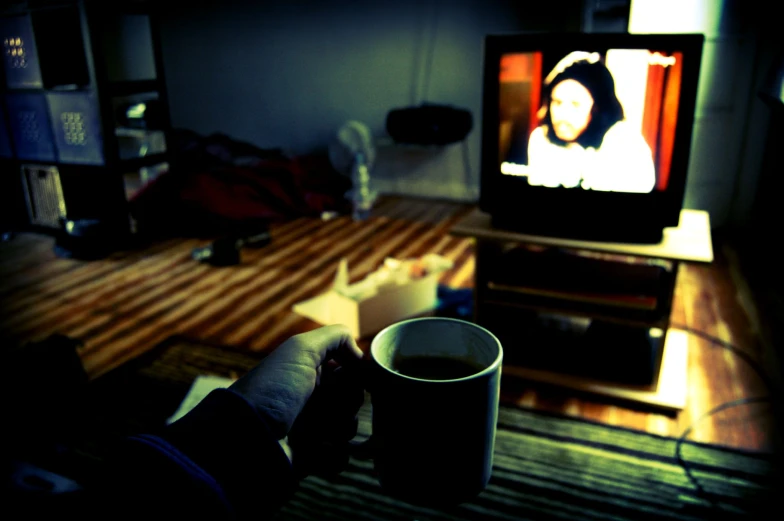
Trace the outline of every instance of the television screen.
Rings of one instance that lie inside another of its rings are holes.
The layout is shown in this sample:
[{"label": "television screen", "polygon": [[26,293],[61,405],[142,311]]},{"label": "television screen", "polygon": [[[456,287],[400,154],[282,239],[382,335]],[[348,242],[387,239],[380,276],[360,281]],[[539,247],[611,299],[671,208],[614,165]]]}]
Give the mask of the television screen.
[{"label": "television screen", "polygon": [[499,66],[499,110],[502,115],[499,122],[499,160],[501,174],[525,176],[529,185],[623,192],[648,192],[666,189],[669,173],[680,90],[682,53],[643,49],[610,49],[603,53],[574,50],[562,57],[542,52],[502,54]]},{"label": "television screen", "polygon": [[485,46],[485,67],[481,206],[491,214],[508,214],[526,205],[536,207],[545,200],[550,206],[568,203],[574,211],[598,205],[648,209],[643,219],[657,226],[676,224],[685,187],[703,35],[650,35],[574,33],[561,35],[539,34],[488,36]]}]

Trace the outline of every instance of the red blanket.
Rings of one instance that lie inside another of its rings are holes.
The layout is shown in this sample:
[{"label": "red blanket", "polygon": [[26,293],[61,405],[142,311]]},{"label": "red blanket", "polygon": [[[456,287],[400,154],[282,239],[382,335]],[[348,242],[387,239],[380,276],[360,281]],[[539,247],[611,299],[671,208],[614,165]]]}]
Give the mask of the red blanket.
[{"label": "red blanket", "polygon": [[220,134],[203,137],[191,132],[176,131],[170,140],[172,152],[171,168],[135,195],[131,202],[131,212],[136,220],[139,231],[157,235],[211,236],[251,229],[263,223],[305,216],[317,216],[325,211],[350,212],[350,206],[343,195],[351,186],[350,180],[333,169],[326,153],[289,157],[277,150],[265,150]]}]

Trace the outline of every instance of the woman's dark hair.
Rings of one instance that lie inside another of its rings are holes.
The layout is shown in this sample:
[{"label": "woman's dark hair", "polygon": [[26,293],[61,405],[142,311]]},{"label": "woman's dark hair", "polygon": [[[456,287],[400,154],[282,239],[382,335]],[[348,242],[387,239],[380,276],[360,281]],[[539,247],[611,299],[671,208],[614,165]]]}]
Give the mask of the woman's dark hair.
[{"label": "woman's dark hair", "polygon": [[616,95],[614,79],[608,68],[600,60],[594,63],[584,60],[575,63],[568,67],[556,76],[550,83],[543,85],[540,124],[546,127],[545,134],[548,140],[555,144],[565,146],[567,142],[559,138],[553,130],[550,112],[551,93],[555,86],[565,80],[571,79],[578,82],[588,90],[593,99],[593,105],[591,113],[591,120],[586,128],[575,141],[583,147],[599,148],[608,129],[625,118],[622,106]]}]

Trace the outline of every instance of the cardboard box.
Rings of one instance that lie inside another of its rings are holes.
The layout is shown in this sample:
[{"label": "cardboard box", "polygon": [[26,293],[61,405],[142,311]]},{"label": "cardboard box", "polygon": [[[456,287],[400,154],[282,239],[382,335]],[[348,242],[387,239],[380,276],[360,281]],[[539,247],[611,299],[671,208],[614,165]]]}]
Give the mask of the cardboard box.
[{"label": "cardboard box", "polygon": [[346,258],[340,262],[332,289],[318,296],[294,305],[292,311],[325,325],[340,323],[347,325],[356,339],[373,334],[394,323],[432,310],[437,307],[437,288],[441,274],[453,266],[450,260],[440,256],[431,254],[418,259],[406,261],[387,259],[381,268],[364,279],[352,285],[348,285],[348,268]]}]

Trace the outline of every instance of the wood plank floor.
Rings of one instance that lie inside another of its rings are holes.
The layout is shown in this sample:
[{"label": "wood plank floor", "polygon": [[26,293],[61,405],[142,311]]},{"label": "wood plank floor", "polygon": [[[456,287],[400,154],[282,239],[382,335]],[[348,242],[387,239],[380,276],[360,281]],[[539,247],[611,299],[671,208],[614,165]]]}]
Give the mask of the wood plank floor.
[{"label": "wood plank floor", "polygon": [[[0,246],[0,336],[6,349],[58,333],[81,339],[84,345],[80,353],[89,376],[95,378],[150,349],[171,335],[256,351],[271,350],[289,336],[318,326],[290,311],[293,304],[328,289],[340,258],[347,257],[352,281],[377,268],[386,256],[409,257],[434,252],[452,259],[456,266],[442,277],[441,284],[463,289],[473,286],[474,248],[472,240],[448,235],[448,229],[472,207],[456,203],[389,197],[380,201],[368,222],[355,223],[345,216],[326,221],[303,218],[272,226],[272,243],[264,248],[244,249],[240,266],[216,268],[191,260],[191,250],[209,241],[193,239],[171,239],[137,251],[117,253],[106,259],[90,262],[55,257],[52,238],[36,234],[22,234]],[[770,404],[760,403],[733,407],[708,418],[700,418],[708,410],[727,401],[763,396],[768,392],[756,374],[736,355],[697,334],[689,334],[689,395],[687,408],[675,418],[573,395],[565,391],[523,384],[505,392],[504,398],[522,405],[669,436],[677,436],[694,424],[688,439],[753,450],[772,450],[774,418]],[[731,247],[715,241],[716,261],[710,265],[680,265],[671,321],[732,344],[755,360],[761,357],[761,344],[737,296],[742,280],[734,279]],[[366,350],[369,340],[360,342]]]}]

